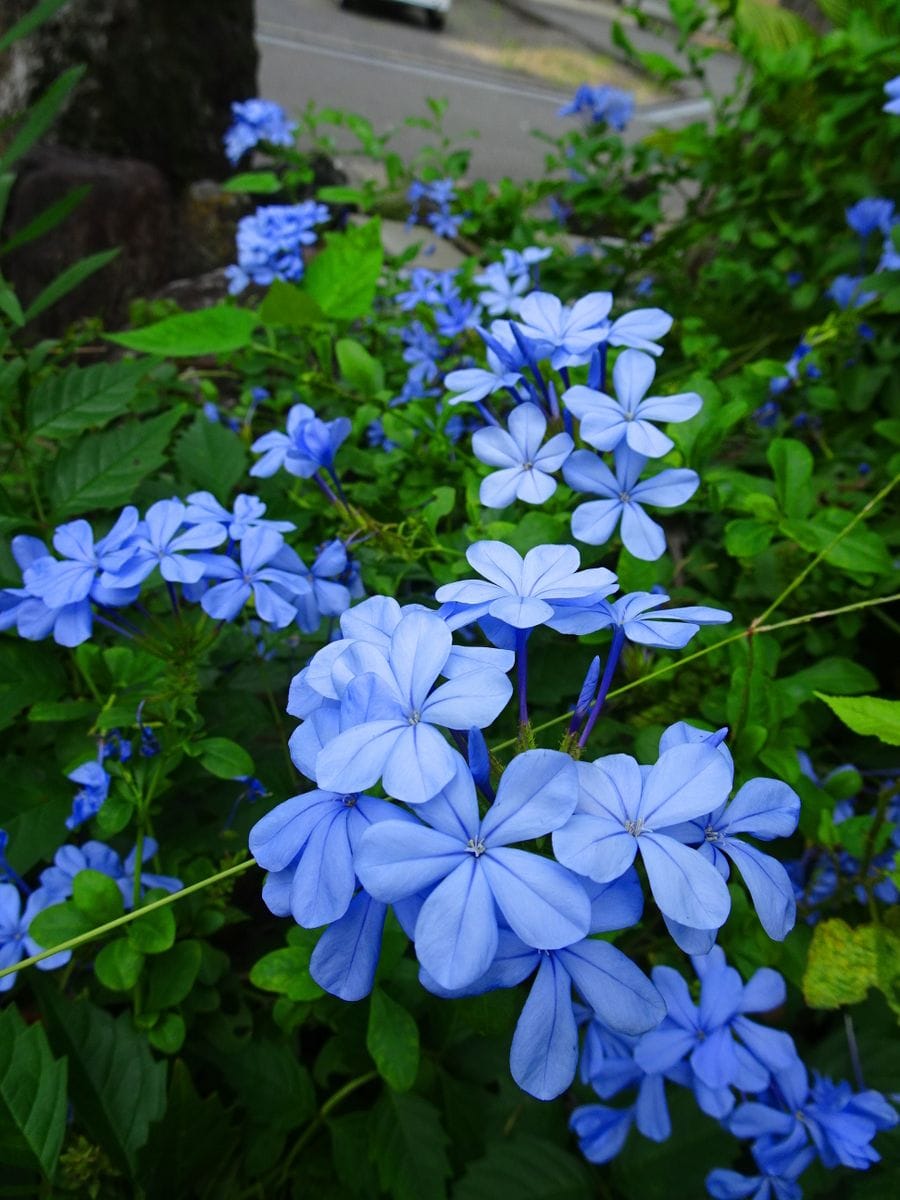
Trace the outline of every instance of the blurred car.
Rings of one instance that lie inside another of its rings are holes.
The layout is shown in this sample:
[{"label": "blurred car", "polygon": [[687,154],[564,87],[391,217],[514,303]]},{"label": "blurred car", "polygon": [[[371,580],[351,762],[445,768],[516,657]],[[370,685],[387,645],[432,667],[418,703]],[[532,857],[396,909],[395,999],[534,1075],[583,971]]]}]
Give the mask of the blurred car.
[{"label": "blurred car", "polygon": [[[446,16],[451,7],[452,0],[393,0],[403,6],[421,9],[425,12],[426,20],[430,28],[439,32],[444,28],[446,21]],[[359,0],[340,0],[340,7],[348,10],[356,7]]]}]

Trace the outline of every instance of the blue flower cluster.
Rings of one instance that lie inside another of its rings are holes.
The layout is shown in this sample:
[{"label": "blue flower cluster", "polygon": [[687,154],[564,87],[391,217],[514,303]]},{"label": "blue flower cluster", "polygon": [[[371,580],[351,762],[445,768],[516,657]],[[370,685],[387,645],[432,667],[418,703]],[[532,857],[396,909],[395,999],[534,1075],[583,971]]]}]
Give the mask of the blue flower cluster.
[{"label": "blue flower cluster", "polygon": [[587,84],[583,84],[578,87],[572,100],[558,110],[558,116],[562,116],[588,114],[593,123],[606,123],[613,129],[620,131],[624,130],[634,113],[635,101],[632,93],[607,85],[592,86]]},{"label": "blue flower cluster", "polygon": [[[657,340],[671,328],[672,318],[660,309],[638,309],[611,321],[612,295],[606,292],[592,293],[568,307],[550,292],[530,292],[518,304],[518,320],[495,320],[488,330],[478,329],[487,349],[487,365],[452,371],[444,379],[453,403],[474,403],[489,425],[473,437],[473,451],[480,461],[499,469],[481,483],[481,501],[489,507],[504,507],[516,499],[541,504],[556,490],[555,472],[560,470],[570,489],[599,497],[578,506],[572,516],[572,535],[590,545],[604,545],[619,527],[624,546],[636,557],[653,561],[665,553],[665,531],[645,513],[644,505],[674,507],[689,499],[700,483],[695,471],[671,467],[642,480],[647,464],[668,454],[674,443],[654,422],[684,422],[698,412],[703,401],[695,393],[649,396],[656,370],[653,356],[663,351]],[[504,429],[487,398],[511,398],[515,405]],[[607,356],[610,348],[623,348],[611,372],[615,395],[606,392]],[[588,366],[586,383],[572,383],[569,369]],[[593,450],[575,450],[575,418],[581,439]],[[544,443],[548,423],[564,428]],[[611,468],[600,456],[605,452],[614,456]]]},{"label": "blue flower cluster", "polygon": [[[54,556],[40,540],[23,534],[13,539],[12,552],[23,573],[23,587],[0,590],[0,629],[16,628],[20,636],[35,641],[52,635],[57,644],[74,647],[91,637],[95,620],[129,638],[141,632],[140,626],[119,611],[137,602],[143,586],[158,573],[167,588],[174,608],[179,604],[176,584],[181,586],[181,600],[200,603],[206,614],[218,620],[234,620],[252,596],[259,619],[281,629],[295,621],[307,633],[316,628],[322,617],[334,617],[349,606],[357,579],[342,542],[328,543],[310,569],[282,536],[296,526],[291,522],[266,519],[266,505],[256,497],[241,494],[229,512],[210,492],[189,495],[186,503],[176,499],[159,501],[150,506],[142,520],[134,506],[126,506],[108,534],[96,541],[90,523],[81,519],[59,526],[53,537]],[[104,784],[94,775],[74,780],[84,785],[83,807],[90,810]],[[208,553],[227,542],[224,554]]]},{"label": "blue flower cluster", "polygon": [[[579,1004],[613,1037],[635,1038],[659,1026],[667,1011],[662,993],[618,948],[594,936],[624,930],[640,921],[644,897],[634,864],[640,856],[654,901],[677,944],[693,954],[708,952],[731,907],[726,883],[731,863],[740,871],[766,932],[781,940],[794,924],[794,892],[783,867],[745,840],[788,836],[796,826],[800,803],[790,788],[774,780],[752,779],[730,800],[734,766],[722,738],[681,723],[667,730],[652,768],[619,753],[588,762],[553,749],[526,749],[497,773],[481,732],[498,718],[514,694],[508,673],[516,667],[519,720],[527,727],[527,642],[539,625],[573,635],[611,628],[613,640],[602,679],[597,659],[589,668],[564,746],[584,746],[602,708],[624,642],[667,648],[684,646],[702,625],[727,621],[731,614],[708,608],[665,609],[666,596],[635,594],[611,602],[617,578],[603,567],[583,570],[572,546],[538,546],[523,557],[502,542],[477,542],[467,557],[481,577],[439,587],[437,612],[377,595],[341,615],[341,637],[317,652],[292,683],[287,711],[303,721],[289,741],[292,760],[316,787],[279,805],[253,826],[249,848],[268,873],[262,894],[270,910],[309,928],[325,927],[309,967],[319,986],[349,1001],[371,990],[388,905],[414,943],[422,985],[437,995],[461,995],[514,986],[536,972],[514,1035],[510,1060],[512,1075],[525,1090],[547,1100],[570,1085],[577,1069]],[[452,632],[477,623],[493,645],[455,644]]]},{"label": "blue flower cluster", "polygon": [[697,1004],[683,976],[671,967],[659,966],[652,970],[652,982],[665,1003],[666,1015],[658,1027],[639,1037],[612,1034],[595,1013],[585,1014],[587,1021],[579,1075],[605,1101],[628,1089],[636,1089],[635,1098],[623,1108],[593,1103],[575,1109],[570,1122],[586,1157],[594,1163],[607,1163],[620,1152],[633,1125],[647,1138],[661,1143],[672,1134],[666,1096],[666,1082],[691,1089],[700,1109],[737,1137],[748,1140],[758,1174],[747,1176],[724,1168],[712,1171],[706,1179],[708,1193],[716,1199],[801,1200],[798,1178],[817,1157],[825,1167],[843,1166],[864,1170],[880,1158],[871,1144],[877,1132],[893,1127],[899,1118],[882,1094],[871,1090],[854,1092],[850,1085],[815,1076],[812,1082],[789,1034],[749,1019],[748,1014],[769,1013],[784,1005],[786,990],[783,978],[769,967],[758,970],[746,985],[718,946],[691,960],[701,985]]},{"label": "blue flower cluster", "polygon": [[465,214],[452,212],[452,206],[457,199],[453,179],[446,178],[427,182],[415,179],[407,190],[407,199],[412,207],[406,223],[410,227],[421,222],[423,214],[425,222],[438,236],[451,239],[456,237]]},{"label": "blue flower cluster", "polygon": [[236,239],[238,262],[226,268],[230,294],[238,294],[251,284],[268,287],[275,279],[294,283],[303,277],[304,271],[303,249],[317,241],[315,226],[328,222],[330,215],[327,206],[311,199],[294,205],[268,205],[257,208],[256,212],[239,220]]},{"label": "blue flower cluster", "polygon": [[283,108],[274,102],[259,98],[255,98],[240,102],[232,102],[233,123],[226,132],[224,143],[226,156],[232,165],[236,165],[246,152],[260,144],[272,146],[292,146],[297,128],[296,123],[291,122]]},{"label": "blue flower cluster", "polygon": [[[33,890],[9,866],[6,860],[7,833],[0,829],[0,969],[14,966],[23,958],[39,954],[44,948],[29,935],[30,925],[40,912],[73,896],[75,878],[84,870],[98,871],[114,880],[121,893],[125,910],[131,909],[134,901],[137,852],[134,848],[124,859],[111,847],[98,841],[87,841],[82,846],[64,845],[55,853],[53,864],[40,873],[38,886]],[[174,893],[184,885],[178,879],[142,871],[140,875],[140,895],[152,887]],[[40,970],[52,970],[66,965],[71,960],[71,952],[64,951],[41,960],[37,965]],[[154,839],[147,837],[143,842],[141,859],[144,864],[157,854],[158,846]],[[10,990],[17,975],[12,973],[0,980],[0,992]]]}]

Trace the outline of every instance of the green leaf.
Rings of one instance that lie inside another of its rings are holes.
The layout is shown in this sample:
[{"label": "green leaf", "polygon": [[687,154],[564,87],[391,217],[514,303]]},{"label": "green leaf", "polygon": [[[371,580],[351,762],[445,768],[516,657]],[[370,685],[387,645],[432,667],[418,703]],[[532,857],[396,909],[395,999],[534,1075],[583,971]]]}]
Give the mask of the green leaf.
[{"label": "green leaf", "polygon": [[591,1200],[595,1193],[590,1168],[582,1161],[561,1147],[542,1138],[528,1135],[511,1138],[489,1144],[484,1157],[468,1164],[463,1178],[453,1187],[452,1200],[501,1200],[506,1196],[514,1196],[518,1200]]},{"label": "green leaf", "polygon": [[116,1019],[88,1002],[67,997],[51,981],[39,981],[36,987],[53,1049],[69,1058],[70,1093],[79,1124],[93,1141],[99,1144],[121,1169],[133,1177],[137,1152],[147,1140],[151,1123],[161,1117],[165,1108],[166,1065],[154,1061],[145,1038],[133,1029],[130,1013],[124,1013]]},{"label": "green leaf", "polygon": [[784,715],[792,715],[804,701],[808,700],[819,690],[846,695],[862,693],[877,686],[877,680],[867,669],[851,660],[840,657],[823,658],[806,669],[778,681],[775,685]]},{"label": "green leaf", "polygon": [[[175,941],[176,929],[175,917],[170,907],[162,907],[152,911],[141,917],[134,920],[126,926],[126,936],[134,949],[145,954],[153,955],[162,953],[170,949]],[[145,904],[162,894],[150,892],[144,899]]]},{"label": "green leaf", "polygon": [[25,323],[25,316],[17,296],[11,286],[0,275],[0,309],[12,323],[21,328]]},{"label": "green leaf", "polygon": [[812,521],[783,521],[779,527],[786,536],[811,553],[820,553],[830,546],[823,561],[856,577],[880,574],[891,575],[894,570],[893,563],[882,538],[869,530],[857,527],[831,547],[833,540],[852,519],[852,515],[843,510],[830,509],[818,514]]},{"label": "green leaf", "polygon": [[351,321],[371,312],[383,260],[380,221],[373,219],[362,225],[349,227],[345,232],[326,235],[326,247],[311,260],[305,276],[305,289],[315,300],[327,316]]},{"label": "green leaf", "polygon": [[81,259],[64,270],[41,291],[25,311],[25,321],[30,321],[39,315],[117,257],[120,252],[119,247],[97,253]]},{"label": "green leaf", "polygon": [[53,15],[68,0],[42,0],[27,12],[0,37],[0,54],[16,41],[26,36],[36,29]]},{"label": "green leaf", "polygon": [[381,365],[363,346],[349,338],[342,338],[335,343],[335,353],[341,374],[350,386],[367,398],[375,397],[384,387],[384,371]]},{"label": "green leaf", "polygon": [[325,316],[313,297],[295,285],[276,279],[269,288],[260,306],[258,313],[259,319],[265,324],[271,326],[286,326],[300,328],[326,321]]},{"label": "green leaf", "polygon": [[44,209],[0,246],[0,256],[6,255],[23,245],[42,236],[59,224],[73,211],[90,192],[90,185],[84,185],[73,189],[59,200]]},{"label": "green leaf", "polygon": [[805,444],[797,440],[777,438],[770,443],[767,453],[767,459],[775,474],[776,498],[783,513],[790,519],[802,519],[809,513],[815,501],[815,494],[812,486],[813,456]]},{"label": "green leaf", "polygon": [[223,191],[230,193],[245,194],[273,194],[279,192],[282,188],[282,184],[277,174],[271,171],[258,171],[256,172],[245,172],[232,177],[221,185]]},{"label": "green leaf", "polygon": [[182,416],[182,408],[176,408],[143,423],[133,421],[107,432],[82,438],[71,450],[57,458],[51,475],[49,490],[56,520],[102,508],[118,507],[130,500],[139,481],[162,465],[170,435]]},{"label": "green leaf", "polygon": [[751,558],[763,552],[771,541],[776,529],[771,524],[750,518],[732,520],[725,526],[725,549],[730,556],[738,558]]},{"label": "green leaf", "polygon": [[242,747],[227,738],[211,737],[202,740],[196,744],[199,760],[204,769],[219,778],[233,780],[239,777],[252,775],[254,768],[253,760]]},{"label": "green leaf", "polygon": [[153,1047],[166,1054],[175,1054],[182,1048],[186,1034],[186,1027],[184,1019],[179,1012],[170,1011],[165,1013],[156,1024],[152,1026],[148,1032],[148,1039]]},{"label": "green leaf", "polygon": [[[85,73],[86,66],[76,65],[63,72],[42,95],[39,99],[30,105],[16,134],[6,146],[0,158],[0,172],[5,172],[34,145],[52,124],[69,95]],[[9,33],[0,42],[0,49],[8,43]]]},{"label": "green leaf", "polygon": [[814,927],[803,984],[804,998],[812,1008],[833,1009],[842,1005],[859,1003],[866,998],[869,988],[877,983],[877,963],[873,926],[862,926],[854,929],[841,919],[829,919],[819,923]]},{"label": "green leaf", "polygon": [[834,696],[816,692],[816,696],[830,707],[842,722],[853,731],[864,736],[876,736],[881,742],[891,745],[900,745],[900,701],[892,701],[872,696],[865,696],[854,698]]},{"label": "green leaf", "polygon": [[226,497],[247,472],[247,452],[241,440],[235,433],[219,423],[210,421],[201,413],[197,415],[185,432],[177,439],[173,456],[187,487],[197,490],[212,491],[216,496]]},{"label": "green leaf", "polygon": [[73,900],[77,908],[95,925],[101,925],[116,919],[124,913],[124,904],[122,895],[115,881],[107,875],[91,869],[86,869],[78,872],[73,881]]},{"label": "green leaf", "polygon": [[369,1157],[376,1163],[382,1190],[388,1192],[394,1200],[446,1200],[446,1183],[452,1171],[446,1152],[449,1139],[442,1126],[438,1110],[432,1103],[415,1093],[397,1093],[388,1089],[372,1109]]},{"label": "green leaf", "polygon": [[87,700],[65,700],[61,701],[40,701],[32,705],[27,716],[31,722],[41,723],[48,722],[53,723],[83,720],[94,716],[98,707],[96,702]]},{"label": "green leaf", "polygon": [[128,411],[141,381],[153,364],[142,360],[113,363],[100,363],[84,368],[74,367],[48,376],[39,382],[30,395],[27,408],[27,422],[29,433],[34,436],[49,438],[65,437],[104,425],[110,420]]},{"label": "green leaf", "polygon": [[318,189],[316,195],[319,200],[327,204],[353,204],[364,208],[369,202],[371,197],[367,189],[344,186],[325,186]]},{"label": "green leaf", "polygon": [[309,974],[309,963],[313,947],[308,946],[291,946],[268,953],[256,962],[250,972],[250,982],[262,990],[278,993],[295,1002],[314,1000],[324,993]]},{"label": "green leaf", "polygon": [[178,1059],[172,1066],[167,1104],[163,1118],[151,1128],[149,1140],[141,1151],[139,1176],[148,1200],[174,1200],[196,1195],[225,1196],[227,1190],[216,1186],[220,1170],[227,1167],[232,1143],[232,1131],[227,1112],[216,1094],[201,1099],[192,1082],[188,1068]]},{"label": "green leaf", "polygon": [[371,993],[366,1041],[367,1048],[380,1074],[395,1092],[408,1091],[413,1085],[418,1074],[420,1053],[418,1028],[414,1019],[405,1008],[376,986]]},{"label": "green leaf", "polygon": [[94,927],[94,923],[71,902],[67,901],[46,908],[39,912],[29,926],[29,934],[43,949],[49,949],[88,932]]},{"label": "green leaf", "polygon": [[103,946],[96,958],[94,964],[95,975],[101,984],[112,991],[122,992],[129,991],[134,987],[140,977],[145,959],[143,954],[134,948],[125,936]]},{"label": "green leaf", "polygon": [[0,643],[0,730],[9,724],[21,710],[40,701],[56,701],[66,688],[66,674],[58,649],[5,638]]},{"label": "green leaf", "polygon": [[148,968],[148,983],[145,1005],[147,1011],[154,1012],[177,1006],[188,995],[196,980],[200,969],[202,953],[200,942],[195,940],[178,941],[167,951],[153,958]]},{"label": "green leaf", "polygon": [[0,1011],[0,1160],[6,1169],[19,1168],[40,1171],[47,1180],[52,1179],[66,1130],[67,1102],[67,1065],[65,1060],[57,1060],[52,1055],[43,1026],[39,1022],[27,1026],[16,1008],[9,1006]]},{"label": "green leaf", "polygon": [[240,1049],[224,1056],[220,1061],[220,1070],[236,1092],[243,1106],[256,1124],[269,1125],[275,1131],[286,1131],[297,1127],[313,1115],[316,1108],[315,1091],[308,1071],[298,1062],[295,1053],[285,1053],[285,1042],[257,1037],[243,1043]]},{"label": "green leaf", "polygon": [[194,357],[227,353],[249,346],[258,317],[252,310],[228,305],[221,305],[178,314],[137,330],[105,335],[107,339],[127,348],[161,357]]}]

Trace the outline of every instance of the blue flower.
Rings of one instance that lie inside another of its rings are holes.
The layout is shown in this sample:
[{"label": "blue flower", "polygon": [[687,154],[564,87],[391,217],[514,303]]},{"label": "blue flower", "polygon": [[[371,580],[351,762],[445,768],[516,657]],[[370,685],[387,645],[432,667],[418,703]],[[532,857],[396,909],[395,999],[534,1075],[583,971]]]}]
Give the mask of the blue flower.
[{"label": "blue flower", "polygon": [[526,267],[524,272],[511,277],[506,267],[500,263],[492,263],[482,272],[474,276],[473,282],[482,288],[479,294],[479,300],[486,308],[490,316],[516,315],[520,310],[523,294],[531,288],[531,281]]},{"label": "blue flower", "polygon": [[158,501],[149,508],[130,548],[129,557],[120,566],[108,568],[101,577],[101,583],[107,586],[125,588],[140,584],[158,567],[163,579],[169,582],[197,583],[204,574],[203,562],[196,556],[190,558],[186,552],[210,549],[226,540],[226,530],[218,522],[207,522],[190,526],[181,533],[186,520],[187,506],[179,499]]},{"label": "blue flower", "polygon": [[893,115],[900,115],[900,74],[884,84],[884,91],[888,98],[887,102],[884,105],[882,111],[886,112]]},{"label": "blue flower", "polygon": [[[43,870],[40,876],[40,892],[47,897],[47,904],[58,904],[72,896],[75,877],[83,870],[97,871],[113,879],[121,892],[126,910],[133,906],[136,847],[132,849],[124,861],[114,849],[104,843],[91,840],[80,846],[64,845],[54,855],[54,865]],[[151,888],[160,888],[169,892],[179,891],[183,885],[179,879],[159,875],[141,870],[141,894]],[[147,862],[158,852],[158,843],[152,837],[145,837],[142,849],[142,864]]]},{"label": "blue flower", "polygon": [[845,310],[851,307],[858,308],[878,298],[878,293],[872,290],[868,291],[860,290],[862,277],[843,274],[836,277],[825,294],[836,303],[840,309]]},{"label": "blue flower", "polygon": [[[314,981],[325,990],[343,1000],[350,1002],[361,1000],[371,992],[380,953],[384,925],[388,909],[386,905],[375,900],[361,889],[352,899],[345,914],[327,928],[317,943],[310,959],[309,970]],[[289,915],[289,909],[278,915]]]},{"label": "blue flower", "polygon": [[395,301],[400,309],[404,311],[410,311],[420,304],[432,307],[443,302],[444,297],[440,288],[441,273],[425,268],[415,268],[410,273],[408,279],[409,287],[407,291],[398,293],[395,297]]},{"label": "blue flower", "polygon": [[543,292],[533,292],[522,301],[518,325],[522,332],[534,345],[536,357],[548,356],[555,369],[587,363],[595,348],[604,344],[639,349],[655,355],[663,351],[657,340],[668,332],[672,324],[672,317],[660,309],[636,309],[613,321],[608,320],[614,297],[608,292],[591,293],[576,302],[571,308],[564,306],[556,296]]},{"label": "blue flower", "polygon": [[465,402],[476,403],[500,390],[513,388],[523,378],[517,370],[511,370],[490,347],[487,351],[488,368],[475,367],[459,369],[447,374],[444,381],[445,385],[449,391],[459,393],[449,397],[449,404],[454,405]]},{"label": "blue flower", "polygon": [[313,633],[319,628],[323,617],[338,617],[350,607],[351,600],[350,591],[342,579],[348,568],[346,548],[342,541],[335,539],[321,547],[311,567],[307,569],[300,559],[297,560],[309,585],[309,590],[296,598],[297,623],[302,632]]},{"label": "blue flower", "polygon": [[633,94],[609,85],[600,85],[594,88],[587,84],[583,84],[578,87],[572,100],[558,110],[558,116],[577,115],[587,112],[595,123],[606,122],[615,130],[622,131],[633,115],[635,102]]},{"label": "blue flower", "polygon": [[283,802],[260,820],[250,832],[249,847],[260,866],[271,872],[263,889],[263,899],[268,903],[271,897],[276,915],[282,915],[283,897],[287,892],[290,913],[300,926],[315,928],[337,921],[347,912],[357,887],[354,858],[363,834],[374,822],[399,818],[401,811],[387,801],[364,795],[326,792],[317,789]]},{"label": "blue flower", "polygon": [[293,522],[264,519],[267,505],[256,496],[243,494],[236,496],[232,512],[227,509],[209,492],[196,492],[188,495],[184,523],[188,525],[199,525],[217,522],[224,526],[229,538],[239,541],[250,528],[269,528],[281,533],[293,531],[297,527]]},{"label": "blue flower", "polygon": [[251,450],[263,457],[249,470],[252,476],[269,477],[282,467],[289,473],[302,478],[309,478],[321,469],[332,472],[337,451],[352,430],[352,424],[349,419],[341,417],[330,421],[321,420],[308,405],[298,404],[289,409],[286,433],[273,431],[262,436],[252,444]]},{"label": "blue flower", "polygon": [[681,649],[695,636],[701,626],[728,623],[733,619],[729,612],[704,606],[691,606],[668,609],[660,608],[670,600],[666,594],[638,592],[627,594],[614,601],[603,599],[591,605],[573,601],[559,606],[551,627],[561,632],[583,635],[608,627],[622,630],[626,639],[636,644],[662,649]]},{"label": "blue flower", "polygon": [[517,499],[533,504],[541,504],[555,492],[557,484],[551,473],[561,468],[575,445],[567,433],[558,433],[542,446],[547,424],[544,414],[536,404],[526,403],[514,409],[508,419],[509,432],[496,426],[480,429],[472,437],[472,447],[476,458],[488,465],[501,468],[484,479],[480,486],[480,502],[488,507],[503,508]]},{"label": "blue flower", "polygon": [[319,752],[315,764],[315,780],[322,789],[346,793],[362,791],[381,778],[386,793],[402,801],[419,805],[432,797],[450,782],[462,760],[441,735],[437,726],[454,729],[488,726],[511,698],[511,684],[501,669],[478,665],[434,688],[438,675],[447,675],[447,663],[453,649],[449,628],[437,615],[423,610],[404,614],[392,632],[388,653],[347,650],[349,667],[359,663],[340,700],[342,731]]},{"label": "blue flower", "polygon": [[[19,889],[10,883],[0,883],[0,969],[12,967],[22,959],[41,953],[45,949],[29,935],[30,924],[39,913],[52,902],[50,898],[37,892],[28,897],[23,911]],[[63,951],[42,960],[36,964],[40,970],[53,970],[66,964],[71,958],[71,951]],[[12,988],[16,978],[16,972],[0,978],[0,993]]]},{"label": "blue flower", "polygon": [[534,546],[524,557],[503,542],[474,542],[466,552],[466,559],[484,579],[465,579],[458,583],[448,583],[437,589],[434,597],[448,607],[447,619],[454,629],[489,616],[516,629],[531,629],[549,622],[555,614],[553,605],[561,601],[585,598],[599,594],[608,595],[616,583],[616,577],[603,566],[579,572],[581,558],[574,546]]},{"label": "blue flower", "polygon": [[700,1110],[720,1120],[729,1114],[734,1106],[733,1088],[743,1093],[761,1094],[769,1085],[772,1073],[788,1069],[797,1062],[797,1053],[790,1035],[749,1020],[745,1014],[771,1011],[785,1004],[786,990],[783,978],[770,968],[760,968],[745,986],[738,972],[727,964],[722,949],[715,945],[709,954],[691,959],[701,982],[699,1004],[694,1004],[685,979],[674,969],[662,966],[653,968],[652,979],[666,1001],[667,1016],[657,1029],[645,1034],[634,1050],[635,1063],[647,1072],[665,1072],[686,1058],[691,1072],[691,1082]]},{"label": "blue flower", "polygon": [[277,146],[292,146],[297,128],[296,124],[290,121],[284,109],[277,103],[259,98],[233,102],[231,106],[233,121],[225,135],[225,152],[230,164],[235,165],[246,152],[262,142]]},{"label": "blue flower", "polygon": [[[766,1171],[754,1176],[746,1176],[730,1169],[716,1169],[710,1172],[706,1179],[706,1188],[713,1200],[802,1200],[802,1192],[797,1180],[815,1158],[815,1152],[810,1148],[803,1148],[784,1162],[777,1173]],[[750,1151],[757,1158],[755,1147]]]},{"label": "blue flower", "polygon": [[893,223],[895,208],[894,202],[888,199],[879,197],[868,197],[860,200],[845,210],[845,214],[848,226],[862,238],[868,238],[873,232],[880,232],[885,235],[889,233]]},{"label": "blue flower", "polygon": [[75,829],[95,815],[107,799],[111,778],[98,762],[90,761],[78,767],[66,777],[75,783],[82,785],[73,799],[72,813],[66,820],[65,825],[71,830]]},{"label": "blue flower", "polygon": [[453,338],[468,329],[477,327],[481,317],[481,307],[471,300],[465,300],[455,297],[447,300],[445,308],[435,308],[434,313],[435,323],[439,334],[446,338]]},{"label": "blue flower", "polygon": [[653,359],[641,351],[626,349],[617,359],[613,372],[616,398],[582,385],[570,388],[562,395],[566,406],[581,422],[579,431],[582,438],[597,450],[614,451],[623,440],[636,453],[649,458],[663,457],[675,444],[650,422],[657,421],[680,422],[693,417],[701,408],[702,400],[695,392],[661,397],[645,397],[654,379],[656,367]]},{"label": "blue flower", "polygon": [[615,476],[597,455],[587,451],[574,451],[563,467],[564,479],[573,490],[600,495],[602,499],[581,504],[572,513],[572,532],[574,537],[591,545],[604,545],[610,538],[621,521],[620,537],[632,556],[652,562],[666,551],[664,530],[644,512],[642,505],[673,507],[683,504],[693,495],[699,485],[699,478],[695,471],[681,468],[669,468],[642,482],[637,482],[648,459],[622,446],[615,455]]},{"label": "blue flower", "polygon": [[630,755],[618,754],[578,764],[579,799],[573,817],[552,835],[554,852],[559,862],[601,884],[618,878],[627,871],[640,852],[653,896],[666,918],[693,929],[718,930],[730,912],[730,897],[724,879],[710,862],[669,835],[667,828],[720,806],[729,794],[733,773],[730,764],[712,746],[701,744],[675,746],[661,754],[656,764],[646,773]]},{"label": "blue flower", "polygon": [[231,294],[237,294],[251,283],[266,287],[276,279],[291,282],[297,282],[304,274],[303,247],[313,244],[318,237],[314,227],[329,220],[329,209],[312,199],[295,205],[273,205],[258,207],[255,213],[239,219],[236,239],[238,263],[226,269]]},{"label": "blue flower", "polygon": [[413,321],[409,326],[401,331],[401,338],[405,346],[402,356],[404,362],[410,365],[409,379],[416,384],[426,384],[436,378],[439,370],[438,363],[443,355],[443,349],[435,337],[427,331],[420,321]]},{"label": "blue flower", "polygon": [[303,574],[280,567],[274,561],[284,546],[283,536],[273,529],[254,527],[247,531],[240,544],[240,563],[225,555],[205,555],[198,559],[204,578],[225,580],[204,593],[201,599],[202,609],[217,620],[233,620],[252,596],[260,619],[278,628],[286,628],[296,617],[296,606],[286,598],[308,593],[311,587]]},{"label": "blue flower", "polygon": [[499,942],[499,912],[522,942],[539,949],[555,949],[583,939],[590,925],[590,902],[582,883],[557,863],[509,845],[546,834],[566,821],[577,795],[574,765],[570,757],[551,750],[532,750],[517,756],[503,773],[495,801],[481,820],[473,781],[464,763],[438,796],[418,809],[425,823],[386,821],[377,823],[362,835],[355,868],[367,892],[386,903],[428,892],[415,924],[415,949],[421,965],[442,988],[464,988],[484,974],[495,958]]}]

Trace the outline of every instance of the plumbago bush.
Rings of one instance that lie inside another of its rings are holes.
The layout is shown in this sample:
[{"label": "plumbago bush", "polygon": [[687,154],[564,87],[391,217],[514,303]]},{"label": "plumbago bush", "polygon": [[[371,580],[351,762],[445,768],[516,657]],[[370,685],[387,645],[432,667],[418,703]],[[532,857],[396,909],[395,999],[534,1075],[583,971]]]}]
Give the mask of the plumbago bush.
[{"label": "plumbago bush", "polygon": [[[512,1189],[529,1198],[883,1198],[900,1183],[900,922],[896,577],[898,452],[896,312],[900,311],[897,38],[875,3],[821,37],[800,28],[780,50],[737,34],[745,65],[740,96],[716,106],[711,122],[625,145],[631,98],[599,85],[579,88],[538,183],[464,183],[465,156],[442,137],[440,104],[422,121],[436,144],[405,165],[361,117],[311,111],[297,120],[264,98],[238,103],[226,142],[235,191],[266,198],[238,227],[228,302],[194,313],[136,307],[134,329],[111,334],[91,323],[38,343],[12,290],[3,282],[0,709],[5,787],[0,798],[0,1142],[4,1196],[476,1198]],[[315,187],[311,165],[335,126],[386,165],[384,188]],[[383,252],[380,216],[400,214],[428,246],[450,238],[461,252],[459,268],[444,272]],[[702,80],[704,51],[689,40],[702,14],[676,7],[691,68]],[[71,267],[44,306],[101,262]],[[25,116],[11,151],[44,127]]]}]

